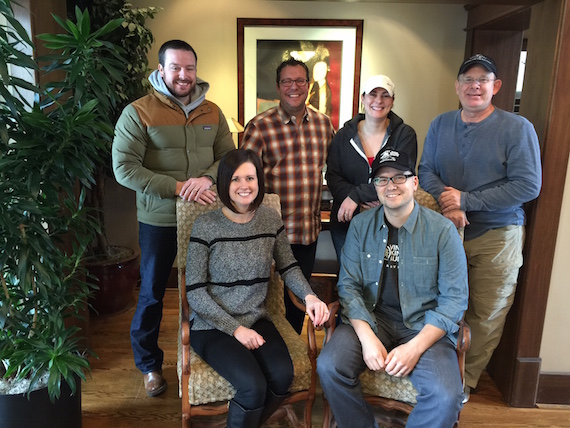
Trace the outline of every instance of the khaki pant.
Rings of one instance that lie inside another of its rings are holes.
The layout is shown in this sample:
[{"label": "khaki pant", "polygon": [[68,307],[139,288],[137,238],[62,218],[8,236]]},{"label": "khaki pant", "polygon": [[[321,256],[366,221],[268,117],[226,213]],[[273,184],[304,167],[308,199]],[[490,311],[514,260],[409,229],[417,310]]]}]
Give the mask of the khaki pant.
[{"label": "khaki pant", "polygon": [[480,237],[464,242],[467,257],[469,273],[469,306],[465,316],[465,320],[471,328],[472,336],[471,347],[466,356],[466,371],[465,376],[466,384],[472,388],[476,387],[481,373],[486,367],[501,338],[506,318],[514,300],[519,269],[523,262],[522,251],[524,239],[524,226],[509,226],[491,230]]}]

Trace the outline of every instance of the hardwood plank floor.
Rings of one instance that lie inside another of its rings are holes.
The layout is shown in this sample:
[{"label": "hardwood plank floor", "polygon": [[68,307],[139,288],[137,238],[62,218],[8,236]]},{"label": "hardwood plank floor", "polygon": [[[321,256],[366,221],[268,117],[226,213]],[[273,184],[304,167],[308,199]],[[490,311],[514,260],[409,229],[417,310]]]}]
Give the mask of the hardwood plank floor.
[{"label": "hardwood plank floor", "polygon": [[[121,313],[102,317],[91,317],[91,346],[99,358],[92,360],[92,377],[82,386],[83,428],[168,428],[181,426],[180,403],[178,396],[177,375],[176,371],[178,314],[177,289],[167,289],[164,304],[164,313],[161,327],[160,344],[165,353],[163,372],[170,386],[165,393],[155,398],[148,398],[144,390],[142,376],[134,365],[130,344],[129,333],[130,322],[134,312],[134,299],[132,305]],[[471,397],[461,413],[461,427],[489,428],[494,427],[520,428],[543,427],[561,428],[570,426],[570,406],[543,406],[533,409],[517,409],[509,407],[502,401],[499,392],[489,377],[485,374],[480,383],[479,392]],[[312,422],[314,427],[322,427],[322,400],[319,393],[315,405]],[[272,423],[270,427],[287,426],[280,423]]]}]

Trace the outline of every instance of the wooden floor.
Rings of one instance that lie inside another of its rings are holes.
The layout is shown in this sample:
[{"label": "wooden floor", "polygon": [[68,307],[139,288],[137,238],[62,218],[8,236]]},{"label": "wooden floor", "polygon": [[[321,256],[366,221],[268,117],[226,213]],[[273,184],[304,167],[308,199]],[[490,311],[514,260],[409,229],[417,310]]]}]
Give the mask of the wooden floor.
[{"label": "wooden floor", "polygon": [[[178,396],[176,365],[178,312],[177,307],[177,290],[167,288],[163,320],[161,327],[160,344],[165,353],[163,372],[169,384],[168,390],[160,396],[153,398],[147,397],[143,385],[142,376],[134,365],[129,338],[129,328],[134,309],[134,304],[124,311],[118,314],[91,319],[91,346],[99,358],[92,360],[92,378],[83,384],[82,396],[83,418],[83,428],[168,428],[181,426],[180,403]],[[461,427],[529,427],[570,427],[570,406],[543,407],[532,409],[517,409],[508,407],[501,399],[498,391],[488,376],[484,375],[480,383],[479,392],[466,404],[461,414]],[[320,427],[322,423],[322,401],[319,394],[317,398],[312,421],[314,427]],[[269,426],[287,426],[276,423]]]}]

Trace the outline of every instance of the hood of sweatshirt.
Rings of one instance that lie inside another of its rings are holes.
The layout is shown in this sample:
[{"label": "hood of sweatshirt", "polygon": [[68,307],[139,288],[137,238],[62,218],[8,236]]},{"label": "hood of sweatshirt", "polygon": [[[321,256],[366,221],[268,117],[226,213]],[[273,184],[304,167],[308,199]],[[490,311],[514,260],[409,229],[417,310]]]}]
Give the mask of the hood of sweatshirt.
[{"label": "hood of sweatshirt", "polygon": [[191,94],[189,104],[185,105],[176,98],[169,90],[161,76],[159,70],[154,70],[149,77],[149,81],[156,91],[166,96],[179,106],[185,112],[186,116],[197,107],[205,100],[205,96],[210,87],[209,83],[199,78],[196,79],[196,84]]}]

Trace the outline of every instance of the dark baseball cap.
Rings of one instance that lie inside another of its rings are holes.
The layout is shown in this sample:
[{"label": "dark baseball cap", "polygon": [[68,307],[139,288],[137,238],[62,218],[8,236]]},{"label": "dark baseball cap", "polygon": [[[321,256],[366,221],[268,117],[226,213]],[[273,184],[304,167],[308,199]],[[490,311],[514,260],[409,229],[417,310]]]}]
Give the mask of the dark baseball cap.
[{"label": "dark baseball cap", "polygon": [[381,167],[390,167],[405,172],[412,172],[415,176],[415,163],[413,163],[406,152],[396,150],[390,147],[388,147],[383,149],[379,155],[374,160],[371,167],[372,171],[371,175],[373,178]]},{"label": "dark baseball cap", "polygon": [[474,66],[479,65],[486,69],[487,71],[492,72],[498,77],[497,68],[495,62],[489,57],[482,54],[476,54],[464,61],[460,67],[458,74],[458,76],[466,72]]}]

